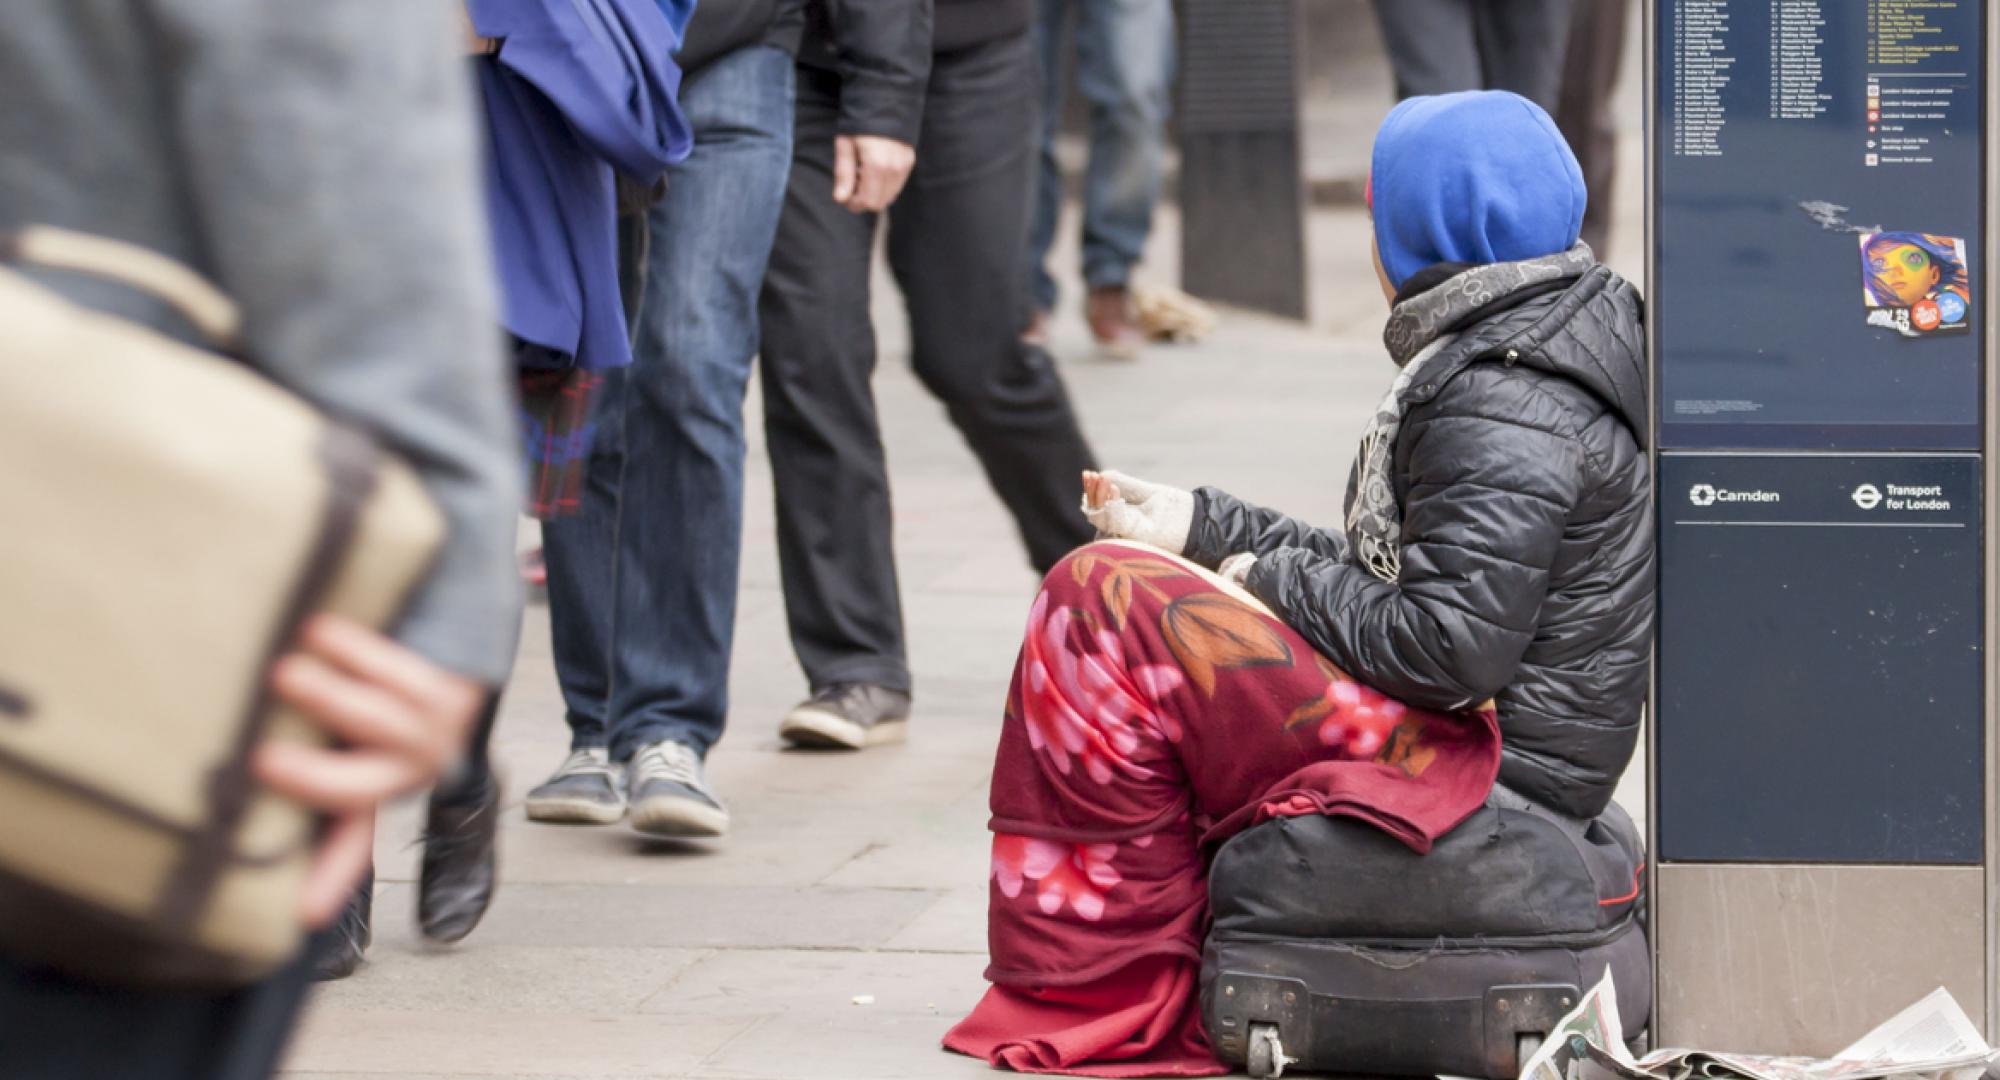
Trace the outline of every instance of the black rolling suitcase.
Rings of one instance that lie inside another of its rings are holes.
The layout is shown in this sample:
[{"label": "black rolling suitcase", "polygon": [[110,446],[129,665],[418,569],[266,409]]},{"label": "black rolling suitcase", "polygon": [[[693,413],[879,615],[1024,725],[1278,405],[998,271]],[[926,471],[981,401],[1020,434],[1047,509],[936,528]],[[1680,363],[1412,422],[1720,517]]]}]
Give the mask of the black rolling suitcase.
[{"label": "black rolling suitcase", "polygon": [[1644,926],[1644,845],[1629,815],[1615,806],[1595,820],[1568,819],[1499,788],[1486,805],[1421,856],[1371,826],[1349,819],[1314,816],[1276,819],[1235,836],[1218,851],[1208,880],[1214,923],[1204,951],[1203,1022],[1219,1056],[1260,1078],[1293,1065],[1319,1072],[1512,1078],[1544,1034],[1610,970],[1628,1040],[1641,1036],[1651,1008],[1651,970]]}]

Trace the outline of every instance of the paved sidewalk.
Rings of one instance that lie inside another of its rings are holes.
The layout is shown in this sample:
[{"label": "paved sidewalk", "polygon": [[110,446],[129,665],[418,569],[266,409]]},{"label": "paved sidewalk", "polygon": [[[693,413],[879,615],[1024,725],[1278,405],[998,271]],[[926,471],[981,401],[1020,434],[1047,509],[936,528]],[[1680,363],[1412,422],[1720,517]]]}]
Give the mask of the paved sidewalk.
[{"label": "paved sidewalk", "polygon": [[[417,807],[388,812],[379,833],[376,947],[359,975],[321,991],[289,1063],[296,1079],[646,1077],[883,1080],[991,1075],[983,1065],[940,1053],[937,1039],[981,994],[987,869],[986,788],[1004,691],[1036,581],[972,457],[906,368],[898,299],[884,282],[877,301],[884,360],[877,382],[896,493],[898,552],[917,688],[912,742],[851,757],[780,752],[775,722],[805,690],[787,642],[777,576],[768,467],[754,424],[731,732],[712,757],[712,777],[734,812],[734,835],[713,847],[647,841],[624,829],[561,829],[524,822],[518,796],[562,759],[567,743],[549,655],[546,609],[533,607],[497,741],[510,793],[501,846],[504,886],[483,927],[456,949],[423,946],[411,926]],[[1393,375],[1376,339],[1383,310],[1366,263],[1367,223],[1357,210],[1316,213],[1312,226],[1317,300],[1313,327],[1226,311],[1217,334],[1203,346],[1155,349],[1136,364],[1094,361],[1072,304],[1056,322],[1056,350],[1104,463],[1143,476],[1187,485],[1209,483],[1314,520],[1333,523],[1360,427]],[[1174,221],[1168,213],[1152,248],[1155,279],[1173,281]],[[1624,203],[1622,266],[1637,262],[1636,165]]]}]

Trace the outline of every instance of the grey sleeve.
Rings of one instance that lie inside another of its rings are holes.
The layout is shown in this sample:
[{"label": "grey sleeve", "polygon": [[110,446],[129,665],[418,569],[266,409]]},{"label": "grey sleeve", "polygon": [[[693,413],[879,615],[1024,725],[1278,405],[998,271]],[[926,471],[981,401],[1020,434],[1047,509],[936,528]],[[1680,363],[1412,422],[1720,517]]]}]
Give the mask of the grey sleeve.
[{"label": "grey sleeve", "polygon": [[449,522],[442,559],[398,631],[398,638],[447,668],[497,686],[510,671],[521,603],[513,552],[522,478],[495,302],[469,73],[461,55],[455,4],[417,0],[346,0],[312,4],[243,0],[143,0],[151,7],[167,104],[208,263],[245,312],[248,348],[273,377],[330,411],[370,430],[413,465]]},{"label": "grey sleeve", "polygon": [[840,135],[883,136],[914,147],[918,143],[932,57],[934,0],[824,0],[837,53],[841,84],[837,130]]}]

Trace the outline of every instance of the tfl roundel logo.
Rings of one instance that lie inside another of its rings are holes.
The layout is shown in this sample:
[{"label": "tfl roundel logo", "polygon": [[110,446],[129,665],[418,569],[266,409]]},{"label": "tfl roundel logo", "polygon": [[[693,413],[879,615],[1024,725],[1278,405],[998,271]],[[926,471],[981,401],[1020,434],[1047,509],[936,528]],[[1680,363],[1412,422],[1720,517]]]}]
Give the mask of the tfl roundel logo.
[{"label": "tfl roundel logo", "polygon": [[1708,484],[1697,484],[1692,487],[1689,493],[1690,502],[1697,507],[1708,507],[1714,505],[1718,497],[1716,489]]}]

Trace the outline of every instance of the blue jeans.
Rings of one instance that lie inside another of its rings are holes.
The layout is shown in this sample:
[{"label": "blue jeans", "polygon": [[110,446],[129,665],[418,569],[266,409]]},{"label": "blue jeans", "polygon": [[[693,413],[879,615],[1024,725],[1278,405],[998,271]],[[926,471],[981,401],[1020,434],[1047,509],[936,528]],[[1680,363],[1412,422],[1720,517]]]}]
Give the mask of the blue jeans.
[{"label": "blue jeans", "polygon": [[575,747],[606,746],[621,761],[641,745],[674,738],[705,752],[723,733],[740,561],[744,460],[744,397],[758,342],[757,304],[792,162],[794,60],[781,49],[756,45],[719,57],[685,79],[680,99],[697,138],[690,158],[669,172],[664,200],[650,210],[646,279],[634,326],[634,364],[610,377],[599,400],[601,420],[580,514],[544,525],[555,661]]},{"label": "blue jeans", "polygon": [[1056,233],[1064,187],[1054,148],[1062,114],[1065,32],[1075,14],[1078,90],[1089,104],[1090,146],[1085,182],[1082,247],[1084,279],[1091,288],[1124,285],[1144,250],[1160,189],[1175,56],[1175,30],[1171,0],[1037,0],[1035,35],[1044,82],[1041,163],[1029,249],[1031,297],[1042,310],[1053,309],[1059,291],[1045,264]]}]

